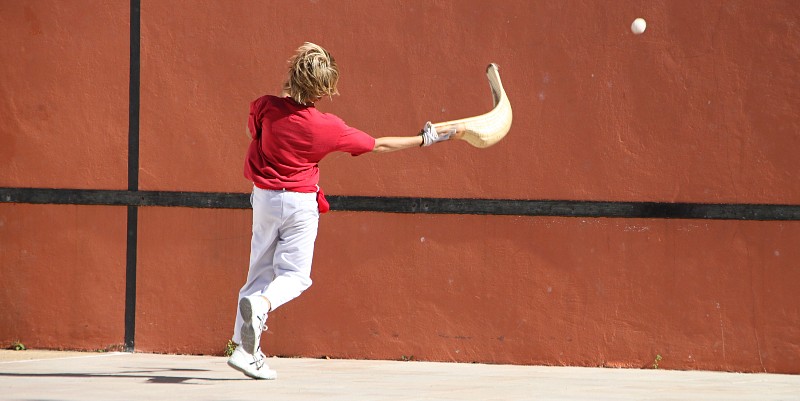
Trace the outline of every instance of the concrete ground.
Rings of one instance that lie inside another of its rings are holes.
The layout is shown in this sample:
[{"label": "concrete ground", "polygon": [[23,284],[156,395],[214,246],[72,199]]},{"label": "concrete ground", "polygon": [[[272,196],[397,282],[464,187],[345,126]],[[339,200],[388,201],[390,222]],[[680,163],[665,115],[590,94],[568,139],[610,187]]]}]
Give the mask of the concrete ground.
[{"label": "concrete ground", "polygon": [[30,351],[0,351],[0,400],[82,400],[86,401],[101,400],[343,400],[351,401],[414,400],[679,400],[800,400],[800,376],[769,374],[743,374],[714,372],[494,365],[416,362],[270,358],[269,365],[280,374],[277,381],[258,381],[247,378],[227,366],[223,357],[162,355],[134,353],[86,353]]}]

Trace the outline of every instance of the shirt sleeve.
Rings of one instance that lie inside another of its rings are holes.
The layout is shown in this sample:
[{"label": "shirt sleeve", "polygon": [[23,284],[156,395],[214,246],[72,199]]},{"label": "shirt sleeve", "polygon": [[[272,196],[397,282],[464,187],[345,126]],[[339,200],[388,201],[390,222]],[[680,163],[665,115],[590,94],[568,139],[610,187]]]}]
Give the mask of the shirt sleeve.
[{"label": "shirt sleeve", "polygon": [[372,151],[375,146],[375,138],[364,132],[355,128],[345,126],[339,138],[337,145],[336,150],[349,153],[353,156],[357,156]]},{"label": "shirt sleeve", "polygon": [[248,122],[248,126],[252,138],[255,139],[259,138],[261,134],[261,120],[263,116],[266,105],[266,95],[253,101],[250,105],[249,115]]}]

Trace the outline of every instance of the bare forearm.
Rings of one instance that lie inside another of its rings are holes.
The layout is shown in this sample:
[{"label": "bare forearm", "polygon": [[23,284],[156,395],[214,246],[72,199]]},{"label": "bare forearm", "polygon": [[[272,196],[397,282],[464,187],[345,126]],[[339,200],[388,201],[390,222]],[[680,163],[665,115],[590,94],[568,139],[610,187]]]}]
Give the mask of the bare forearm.
[{"label": "bare forearm", "polygon": [[421,146],[422,142],[422,136],[409,136],[407,137],[386,137],[376,138],[375,147],[373,148],[373,152],[378,153],[383,153]]}]

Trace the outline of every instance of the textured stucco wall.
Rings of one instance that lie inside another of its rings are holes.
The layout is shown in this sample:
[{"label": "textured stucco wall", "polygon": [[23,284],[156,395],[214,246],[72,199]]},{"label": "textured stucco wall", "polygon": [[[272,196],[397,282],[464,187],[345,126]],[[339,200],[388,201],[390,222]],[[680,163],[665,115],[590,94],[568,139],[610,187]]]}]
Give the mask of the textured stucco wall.
[{"label": "textured stucco wall", "polygon": [[[322,184],[328,194],[343,195],[768,204],[800,205],[800,160],[795,155],[800,143],[800,6],[791,1],[450,1],[143,1],[141,12],[140,190],[247,192],[250,186],[241,175],[248,101],[280,88],[288,55],[305,40],[317,42],[332,51],[341,68],[340,96],[318,106],[375,136],[414,134],[426,120],[441,121],[482,113],[492,106],[483,68],[496,61],[515,113],[513,129],[500,144],[482,151],[458,142],[385,155],[335,155],[322,162]],[[800,297],[792,286],[800,280],[800,222],[480,216],[334,212],[322,217],[311,290],[272,314],[263,347],[270,354],[395,359],[405,357],[444,361],[632,367],[649,367],[658,354],[663,368],[785,372],[800,373]],[[129,42],[129,1],[37,1],[0,2],[0,187],[127,189]],[[0,344],[20,340],[30,347],[100,349],[124,342],[126,211],[124,206],[0,204]],[[250,211],[143,206],[138,215],[136,349],[150,352],[219,353],[230,334],[237,292],[247,270]],[[648,31],[637,37],[628,28],[635,17],[647,18]],[[44,319],[54,326],[45,331],[37,324]]]}]

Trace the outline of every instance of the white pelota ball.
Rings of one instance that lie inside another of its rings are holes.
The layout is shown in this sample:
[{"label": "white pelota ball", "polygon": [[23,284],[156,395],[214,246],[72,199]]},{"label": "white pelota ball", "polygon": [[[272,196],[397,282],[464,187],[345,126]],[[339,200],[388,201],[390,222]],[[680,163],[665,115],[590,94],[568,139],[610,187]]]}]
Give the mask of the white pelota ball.
[{"label": "white pelota ball", "polygon": [[645,31],[646,27],[646,21],[642,18],[636,18],[631,25],[631,30],[634,34],[638,35],[643,33]]}]

